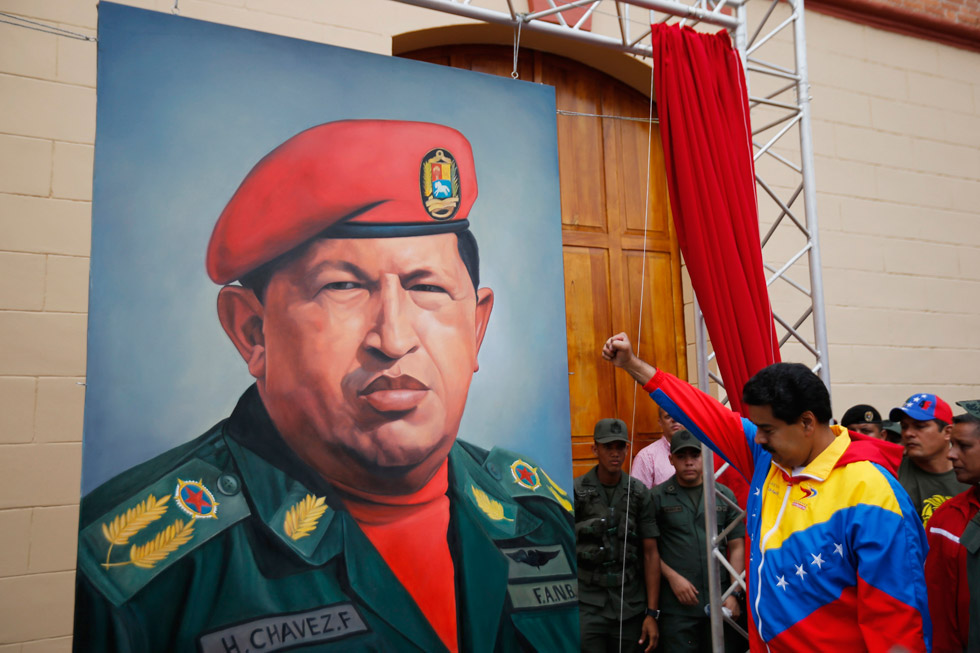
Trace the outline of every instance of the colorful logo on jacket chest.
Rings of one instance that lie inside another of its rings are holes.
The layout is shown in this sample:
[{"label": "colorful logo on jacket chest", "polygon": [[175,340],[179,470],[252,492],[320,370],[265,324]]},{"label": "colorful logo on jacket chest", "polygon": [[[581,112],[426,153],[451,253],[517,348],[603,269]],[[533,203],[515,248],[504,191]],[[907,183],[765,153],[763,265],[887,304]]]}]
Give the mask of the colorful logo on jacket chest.
[{"label": "colorful logo on jacket chest", "polygon": [[811,485],[806,484],[802,484],[799,486],[803,496],[801,499],[792,503],[793,506],[802,510],[807,510],[808,505],[803,502],[814,498],[818,495],[818,491]]},{"label": "colorful logo on jacket chest", "polygon": [[540,480],[537,471],[533,466],[518,458],[510,467],[515,482],[527,489],[534,490],[541,486]]},{"label": "colorful logo on jacket chest", "polygon": [[181,510],[194,519],[216,518],[218,503],[209,489],[205,487],[201,481],[186,481],[178,479],[178,483],[174,495],[176,501]]}]

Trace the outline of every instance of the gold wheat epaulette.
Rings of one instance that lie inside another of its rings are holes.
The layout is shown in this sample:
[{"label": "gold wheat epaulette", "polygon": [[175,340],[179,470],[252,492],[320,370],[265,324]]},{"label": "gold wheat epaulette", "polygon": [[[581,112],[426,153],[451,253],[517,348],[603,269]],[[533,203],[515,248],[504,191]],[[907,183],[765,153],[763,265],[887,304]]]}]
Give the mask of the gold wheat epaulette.
[{"label": "gold wheat epaulette", "polygon": [[241,492],[241,482],[235,475],[226,473],[201,460],[191,460],[120,503],[113,509],[84,528],[79,535],[79,570],[115,605],[121,605],[175,563],[251,513]]}]

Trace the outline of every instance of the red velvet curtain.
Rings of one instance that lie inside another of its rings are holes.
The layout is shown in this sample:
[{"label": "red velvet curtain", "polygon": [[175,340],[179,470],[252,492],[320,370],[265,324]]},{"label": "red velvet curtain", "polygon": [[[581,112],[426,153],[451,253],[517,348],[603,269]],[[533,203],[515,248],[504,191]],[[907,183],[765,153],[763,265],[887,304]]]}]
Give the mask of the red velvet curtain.
[{"label": "red velvet curtain", "polygon": [[705,34],[673,25],[652,25],[653,56],[657,100],[671,206],[679,242],[733,408],[742,413],[741,390],[746,381],[761,368],[780,359],[761,255],[747,91],[740,57],[732,47],[727,33]]}]

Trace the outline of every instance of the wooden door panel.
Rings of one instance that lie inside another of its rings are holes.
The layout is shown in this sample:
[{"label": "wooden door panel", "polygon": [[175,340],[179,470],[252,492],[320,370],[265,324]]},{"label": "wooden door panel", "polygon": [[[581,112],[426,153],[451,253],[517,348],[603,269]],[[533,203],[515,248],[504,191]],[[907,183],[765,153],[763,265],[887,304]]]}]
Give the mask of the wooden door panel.
[{"label": "wooden door panel", "polygon": [[[573,116],[558,114],[557,119],[558,143],[574,143],[575,156],[559,156],[559,164],[563,226],[567,228],[606,231],[605,191],[604,186],[605,168],[602,164],[604,151],[601,119],[584,116]],[[551,65],[539,67],[540,82],[556,86],[556,103],[559,110],[598,115],[601,111],[599,78],[593,74],[578,74],[568,67]]]},{"label": "wooden door panel", "polygon": [[564,251],[566,326],[569,360],[569,382],[572,435],[590,435],[597,420],[610,415],[615,405],[614,384],[614,370],[599,357],[596,345],[613,328],[610,317],[608,252],[604,249],[565,246]]},{"label": "wooden door panel", "polygon": [[[629,322],[633,329],[628,334],[638,355],[660,369],[673,373],[677,373],[676,335],[673,318],[680,302],[675,302],[671,271],[671,258],[669,253],[633,251],[624,251],[625,263],[624,287],[628,288]],[[640,389],[636,390],[635,439],[644,443],[657,438],[660,434],[656,404]],[[617,378],[620,412],[633,415],[633,395],[632,380],[623,376]],[[635,327],[640,324],[639,333]]]}]

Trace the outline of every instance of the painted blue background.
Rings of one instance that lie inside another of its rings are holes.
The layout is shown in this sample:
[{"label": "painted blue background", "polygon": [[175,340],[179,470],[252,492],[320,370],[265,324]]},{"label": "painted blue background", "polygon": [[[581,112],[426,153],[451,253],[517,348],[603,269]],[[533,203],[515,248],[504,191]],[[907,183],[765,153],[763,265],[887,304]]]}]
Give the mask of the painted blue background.
[{"label": "painted blue background", "polygon": [[460,130],[473,144],[480,193],[469,218],[481,249],[481,285],[493,288],[496,300],[459,436],[484,447],[501,446],[535,458],[565,488],[572,483],[554,89],[550,87],[280,37],[101,2],[99,6],[98,101],[82,490],[84,495],[119,472],[198,435],[230,414],[242,391],[254,381],[219,325],[214,306],[218,289],[206,276],[203,260],[213,223],[242,179],[262,156],[291,136],[314,125],[338,119],[373,118],[439,122]]}]

